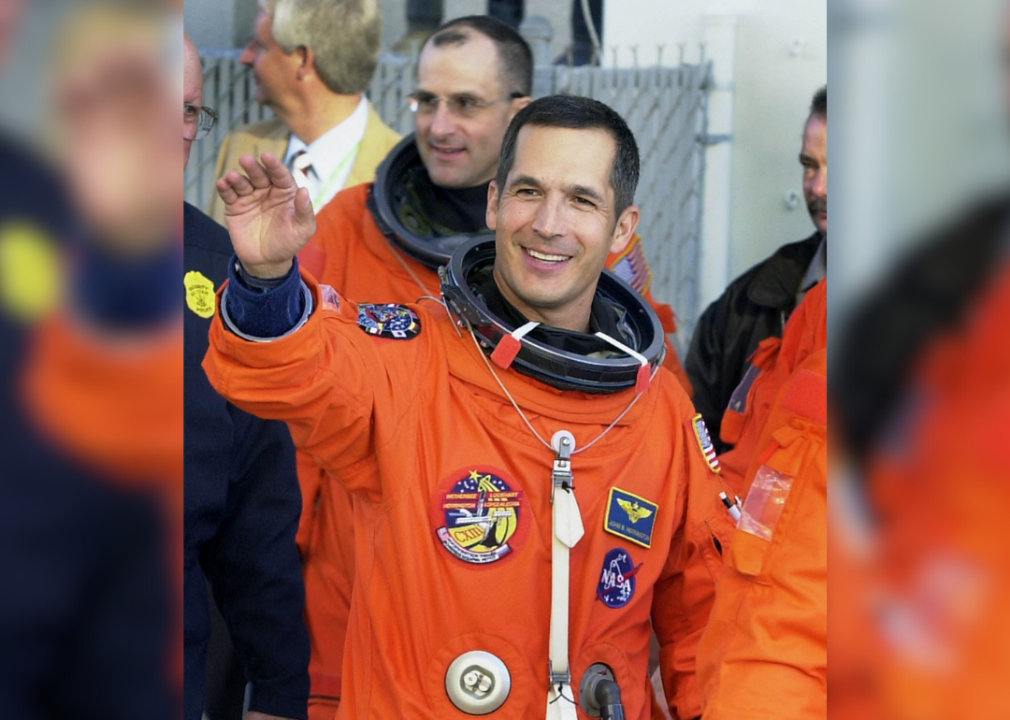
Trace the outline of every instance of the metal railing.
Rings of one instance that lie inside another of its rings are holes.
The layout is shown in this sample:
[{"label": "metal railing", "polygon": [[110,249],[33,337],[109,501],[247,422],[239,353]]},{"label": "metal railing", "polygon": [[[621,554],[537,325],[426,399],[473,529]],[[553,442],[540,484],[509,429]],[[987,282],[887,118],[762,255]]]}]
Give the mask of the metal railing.
[{"label": "metal railing", "polygon": [[[685,350],[699,313],[698,285],[708,93],[711,82],[711,63],[611,70],[597,67],[538,66],[535,71],[534,95],[563,94],[588,96],[609,104],[625,118],[638,141],[643,168],[636,198],[642,213],[639,229],[654,276],[652,291],[656,298],[673,306],[678,316],[677,350]],[[248,69],[238,62],[239,50],[200,50],[204,61],[205,103],[217,109],[220,121],[209,138],[195,144],[186,176],[186,199],[203,208],[214,190],[216,157],[222,140],[235,126],[273,117],[272,112],[255,101],[255,87]],[[386,123],[401,133],[413,132],[413,117],[406,102],[416,83],[416,68],[414,58],[383,55],[366,95]]]}]

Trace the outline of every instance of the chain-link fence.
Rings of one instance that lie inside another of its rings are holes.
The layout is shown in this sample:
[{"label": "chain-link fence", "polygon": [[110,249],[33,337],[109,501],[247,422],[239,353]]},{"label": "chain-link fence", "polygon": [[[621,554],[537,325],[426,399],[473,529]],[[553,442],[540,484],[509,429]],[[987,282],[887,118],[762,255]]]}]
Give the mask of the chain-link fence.
[{"label": "chain-link fence", "polygon": [[[626,119],[638,142],[643,165],[636,200],[642,212],[639,228],[654,275],[652,290],[656,298],[672,305],[679,318],[678,350],[685,349],[698,314],[698,279],[708,93],[711,77],[711,64],[683,64],[669,68],[609,69],[593,67],[537,67],[533,95],[564,94],[588,96],[609,104]],[[217,151],[226,134],[236,126],[272,117],[272,112],[255,101],[255,87],[248,69],[238,62],[239,51],[202,50],[205,79],[205,102],[219,113],[219,122],[210,137],[195,145],[186,175],[186,199],[204,208],[214,188]],[[366,93],[384,122],[404,134],[413,132],[413,117],[408,107],[408,95],[415,89],[416,70],[413,58],[383,56]]]}]

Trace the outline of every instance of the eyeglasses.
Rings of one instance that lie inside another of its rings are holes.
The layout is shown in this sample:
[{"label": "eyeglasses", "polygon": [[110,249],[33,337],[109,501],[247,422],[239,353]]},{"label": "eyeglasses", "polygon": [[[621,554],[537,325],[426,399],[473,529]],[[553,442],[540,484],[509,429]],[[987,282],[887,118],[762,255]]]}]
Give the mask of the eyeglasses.
[{"label": "eyeglasses", "polygon": [[417,115],[428,116],[436,113],[439,103],[445,102],[450,114],[460,118],[471,118],[492,105],[509,101],[525,96],[521,93],[513,91],[508,98],[499,100],[487,101],[467,94],[455,95],[445,98],[423,91],[416,91],[409,96],[409,109]]},{"label": "eyeglasses", "polygon": [[183,117],[184,127],[184,139],[194,141],[201,140],[207,137],[218,119],[216,114],[211,108],[204,106],[196,106],[184,102],[184,113]]}]

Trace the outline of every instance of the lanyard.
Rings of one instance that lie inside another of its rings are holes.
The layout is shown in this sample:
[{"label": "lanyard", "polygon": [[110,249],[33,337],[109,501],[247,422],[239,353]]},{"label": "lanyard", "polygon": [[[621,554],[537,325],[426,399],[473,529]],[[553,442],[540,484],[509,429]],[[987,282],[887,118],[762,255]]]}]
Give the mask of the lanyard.
[{"label": "lanyard", "polygon": [[332,173],[331,173],[322,189],[313,200],[313,211],[318,212],[328,196],[330,190],[342,172],[356,155],[361,143],[360,139],[349,151],[343,158]]}]

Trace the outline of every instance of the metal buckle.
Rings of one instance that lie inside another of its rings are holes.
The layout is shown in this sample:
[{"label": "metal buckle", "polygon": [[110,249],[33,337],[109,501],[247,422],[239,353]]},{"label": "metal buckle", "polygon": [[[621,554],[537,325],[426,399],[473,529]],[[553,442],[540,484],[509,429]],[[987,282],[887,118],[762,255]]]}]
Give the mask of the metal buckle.
[{"label": "metal buckle", "polygon": [[559,431],[551,441],[556,450],[556,457],[553,463],[552,476],[553,489],[552,494],[552,504],[553,502],[553,493],[559,487],[569,492],[574,490],[574,478],[571,469],[571,456],[574,444],[571,434],[565,431]]},{"label": "metal buckle", "polygon": [[571,686],[571,677],[570,667],[563,672],[556,672],[552,669],[550,672],[551,687],[562,684]]}]

